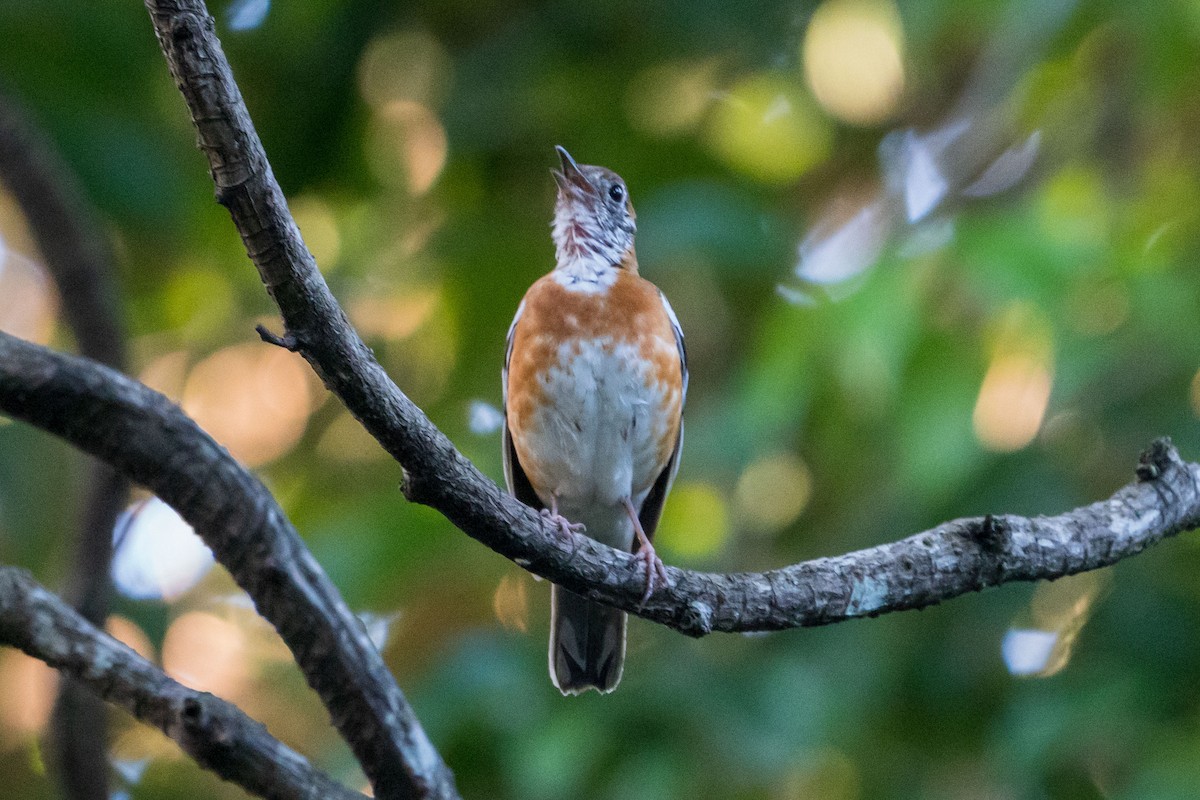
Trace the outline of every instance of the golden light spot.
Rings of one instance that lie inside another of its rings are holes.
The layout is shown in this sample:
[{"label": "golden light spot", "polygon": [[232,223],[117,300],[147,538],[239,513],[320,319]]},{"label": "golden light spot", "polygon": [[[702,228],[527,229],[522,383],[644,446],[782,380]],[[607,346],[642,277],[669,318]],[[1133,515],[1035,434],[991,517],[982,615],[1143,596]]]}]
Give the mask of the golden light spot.
[{"label": "golden light spot", "polygon": [[371,119],[366,138],[368,161],[377,177],[384,183],[403,186],[411,195],[420,196],[430,189],[445,165],[448,153],[448,143],[445,130],[437,116],[426,106],[412,100],[395,100],[379,108]]},{"label": "golden light spot", "polygon": [[0,650],[0,697],[5,698],[0,704],[0,747],[7,749],[24,743],[29,737],[39,735],[44,729],[49,719],[57,689],[57,672],[38,660],[12,649]]},{"label": "golden light spot", "polygon": [[110,756],[114,761],[133,762],[165,760],[180,760],[185,756],[176,743],[164,735],[156,728],[141,724],[132,724],[122,730],[114,731],[112,743],[110,747]]},{"label": "golden light spot", "polygon": [[493,610],[497,619],[504,628],[524,633],[528,633],[528,593],[525,574],[506,574],[499,583],[493,597]]},{"label": "golden light spot", "polygon": [[713,486],[701,483],[691,483],[675,487],[668,497],[655,541],[681,557],[698,558],[715,554],[724,544],[728,538],[729,526],[728,514],[725,501]]},{"label": "golden light spot", "polygon": [[48,274],[41,264],[20,252],[6,248],[3,239],[0,239],[0,329],[14,336],[41,344],[49,343],[58,313],[58,298]]},{"label": "golden light spot", "polygon": [[210,263],[194,263],[181,266],[170,275],[162,289],[161,309],[168,322],[172,327],[184,330],[189,339],[208,337],[227,328],[237,311],[238,301],[228,273]]},{"label": "golden light spot", "polygon": [[162,645],[162,662],[164,670],[172,677],[190,688],[233,699],[246,688],[250,678],[245,637],[237,625],[206,612],[194,611],[185,614],[173,621],[168,629]]},{"label": "golden light spot", "polygon": [[280,348],[248,343],[231,346],[221,350],[197,364],[188,376],[183,393],[183,408],[203,428],[247,466],[257,466],[278,458],[292,448],[303,433],[314,403],[306,373],[307,367],[301,358]]},{"label": "golden light spot", "polygon": [[773,74],[762,74],[750,77],[737,84],[714,108],[706,133],[709,146],[732,167],[764,182],[782,183],[794,180],[827,157],[833,135],[827,123],[789,78]]},{"label": "golden light spot", "polygon": [[139,379],[142,383],[172,399],[177,401],[182,395],[187,375],[189,356],[186,351],[174,351],[160,355],[150,362],[139,375]]},{"label": "golden light spot", "polygon": [[714,60],[695,63],[674,62],[653,66],[639,73],[630,83],[626,95],[626,109],[628,118],[632,126],[649,134],[664,137],[689,132],[696,127],[713,99],[717,65]]},{"label": "golden light spot", "polygon": [[1025,354],[998,356],[990,365],[983,381],[973,414],[973,423],[976,436],[984,447],[999,452],[1010,452],[1018,450],[1029,444],[1037,434],[1047,407],[1051,389],[1051,376],[1048,368]]},{"label": "golden light spot", "polygon": [[154,662],[156,657],[153,644],[139,625],[126,617],[114,614],[109,616],[105,624],[105,630],[111,636],[127,646],[148,661]]},{"label": "golden light spot", "polygon": [[1111,571],[1097,570],[1038,584],[1028,609],[1006,635],[1001,649],[1010,673],[1024,677],[1048,677],[1061,671],[1069,662],[1079,634],[1089,618],[1096,601],[1111,582]]},{"label": "golden light spot", "polygon": [[767,531],[775,531],[793,522],[805,508],[811,495],[811,476],[805,464],[792,453],[781,452],[761,458],[749,465],[739,477],[735,491],[739,517],[750,527]]},{"label": "golden light spot", "polygon": [[[1104,179],[1097,171],[1078,166],[1061,169],[1046,182],[1040,193],[1038,207],[1041,227],[1046,236],[1057,242],[1091,245],[1108,240],[1110,223],[1113,213],[1110,192],[1105,185]],[[1138,264],[1150,262],[1137,260]]]},{"label": "golden light spot", "polygon": [[878,124],[893,115],[904,85],[903,35],[900,17],[895,5],[887,0],[828,0],[817,9],[808,28],[803,45],[803,60],[809,85],[818,102],[831,114],[847,122],[862,125]]},{"label": "golden light spot", "polygon": [[1200,371],[1198,371],[1191,382],[1190,391],[1190,399],[1192,408],[1197,417],[1200,417]]},{"label": "golden light spot", "polygon": [[991,327],[990,338],[991,361],[982,383],[973,414],[973,423],[976,436],[983,446],[996,452],[1012,452],[1027,446],[1037,434],[1047,409],[1052,387],[1052,343],[1050,325],[1033,306],[1025,303],[1013,303],[1000,314]]},{"label": "golden light spot", "polygon": [[385,295],[375,294],[362,294],[352,299],[348,306],[348,313],[356,328],[365,336],[396,340],[405,339],[412,335],[431,318],[441,298],[441,290],[436,287],[419,288],[409,287],[400,292]]},{"label": "golden light spot", "polygon": [[28,226],[23,212],[13,196],[0,185],[0,252],[8,250],[29,255],[37,261],[41,261],[41,256]]},{"label": "golden light spot", "polygon": [[363,99],[370,105],[379,107],[401,99],[426,104],[438,104],[450,80],[451,61],[444,48],[431,34],[421,31],[411,30],[388,34],[375,38],[367,46],[358,67],[358,86]]},{"label": "golden light spot", "polygon": [[861,793],[861,779],[855,763],[843,752],[829,748],[804,753],[797,759],[799,763],[787,774],[782,798],[820,798],[824,800],[857,800]]},{"label": "golden light spot", "polygon": [[330,205],[321,197],[311,194],[306,194],[288,201],[288,205],[306,244],[316,260],[322,272],[328,274],[336,267],[340,253],[341,239],[334,213]]}]

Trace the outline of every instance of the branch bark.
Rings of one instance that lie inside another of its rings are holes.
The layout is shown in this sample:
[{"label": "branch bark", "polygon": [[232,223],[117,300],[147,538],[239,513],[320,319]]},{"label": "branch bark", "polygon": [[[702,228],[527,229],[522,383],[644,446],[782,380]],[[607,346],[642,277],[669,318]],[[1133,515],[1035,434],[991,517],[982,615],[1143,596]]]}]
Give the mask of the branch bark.
[{"label": "branch bark", "polygon": [[215,35],[213,22],[201,0],[147,0],[163,51],[197,128],[200,147],[208,159],[218,201],[227,207],[252,259],[287,325],[283,338],[259,328],[262,339],[299,352],[361,423],[404,468],[406,497],[437,509],[470,536],[523,567],[570,590],[697,637],[714,631],[747,632],[820,625],[924,606],[1002,582],[1049,579],[1110,565],[1168,536],[1200,525],[1200,465],[1183,463],[1168,442],[1151,448],[1152,478],[1125,487],[1108,500],[1052,518],[993,517],[955,520],[898,542],[766,572],[725,575],[704,574],[668,567],[669,584],[641,605],[644,577],[640,561],[580,535],[565,542],[552,526],[480,473],[385,374],[334,299],[294,224]]},{"label": "branch bark", "polygon": [[442,762],[358,619],[353,615],[266,488],[166,398],[131,379],[88,360],[57,353],[0,333],[0,410],[57,435],[109,463],[132,480],[150,488],[187,520],[255,603],[258,611],[276,627],[372,782],[377,798],[457,798],[450,772]]},{"label": "branch bark", "polygon": [[[835,557],[817,559],[762,573],[710,574],[668,567],[670,582],[639,607],[644,583],[635,559],[579,534],[568,539],[541,526],[539,517],[514,501],[487,507],[469,521],[516,562],[568,588],[696,637],[713,632],[752,632],[816,626],[933,605],[956,596],[1006,582],[1047,580],[1111,565],[1173,535],[1200,526],[1200,464],[1184,462],[1167,439],[1159,439],[1141,456],[1136,481],[1118,490],[1111,498],[1053,517],[991,516],[954,520],[908,538]],[[229,476],[228,456],[174,406],[151,390],[93,363],[57,354],[0,333],[0,408],[110,460],[134,479],[147,483],[192,522],[252,595],[272,622],[280,609],[264,605],[260,584],[282,579],[291,556],[266,555],[231,537],[294,537],[264,488],[237,466],[237,476]],[[238,508],[259,509],[253,533],[212,531],[213,519],[233,526]],[[508,523],[492,529],[488,514],[500,514]],[[465,484],[486,498],[490,487]],[[507,505],[515,505],[518,513],[505,517]]]},{"label": "branch bark", "polygon": [[350,791],[310,765],[306,759],[271,736],[264,727],[232,705],[208,693],[195,691],[178,683],[130,649],[98,629],[22,570],[0,565],[0,642],[16,647],[80,681],[92,691],[168,735],[201,766],[259,796],[273,800],[363,799],[362,795]]},{"label": "branch bark", "polygon": [[[109,240],[68,167],[52,147],[47,136],[12,97],[0,92],[0,178],[21,208],[58,290],[67,324],[71,327],[80,353],[119,371],[126,368],[125,338]],[[113,526],[128,497],[128,483],[106,464],[92,464],[64,596],[89,621],[100,626],[109,612]],[[56,773],[67,797],[73,800],[108,800],[107,711],[104,704],[70,680],[63,680],[54,709],[52,725]]]}]

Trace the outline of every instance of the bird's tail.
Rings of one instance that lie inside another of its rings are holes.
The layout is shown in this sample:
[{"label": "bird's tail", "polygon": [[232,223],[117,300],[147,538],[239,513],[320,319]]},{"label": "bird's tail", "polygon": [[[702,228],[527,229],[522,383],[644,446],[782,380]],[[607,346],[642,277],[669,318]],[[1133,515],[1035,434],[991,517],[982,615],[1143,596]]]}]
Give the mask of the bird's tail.
[{"label": "bird's tail", "polygon": [[549,667],[553,684],[565,695],[579,694],[592,687],[602,693],[612,692],[621,679],[625,654],[627,616],[625,612],[593,602],[553,584],[551,590],[551,627],[549,649]]}]

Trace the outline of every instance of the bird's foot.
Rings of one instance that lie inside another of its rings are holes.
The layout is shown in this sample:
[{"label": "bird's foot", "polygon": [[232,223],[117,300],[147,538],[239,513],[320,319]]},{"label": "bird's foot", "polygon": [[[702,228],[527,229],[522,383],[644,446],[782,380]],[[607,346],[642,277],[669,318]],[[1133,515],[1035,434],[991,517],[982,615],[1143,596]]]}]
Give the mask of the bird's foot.
[{"label": "bird's foot", "polygon": [[664,563],[658,555],[648,538],[643,536],[638,538],[640,547],[634,555],[636,559],[642,562],[646,578],[646,587],[639,604],[644,607],[658,586],[670,585]]},{"label": "bird's foot", "polygon": [[587,529],[583,523],[572,523],[555,510],[547,509],[541,509],[539,513],[546,521],[555,526],[556,531],[563,537],[569,539],[573,533],[582,533]]}]

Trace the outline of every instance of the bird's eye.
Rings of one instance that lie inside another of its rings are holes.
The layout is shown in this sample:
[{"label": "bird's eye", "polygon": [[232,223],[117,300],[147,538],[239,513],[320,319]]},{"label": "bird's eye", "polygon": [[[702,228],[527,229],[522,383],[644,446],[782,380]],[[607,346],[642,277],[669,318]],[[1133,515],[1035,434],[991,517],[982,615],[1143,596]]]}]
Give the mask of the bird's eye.
[{"label": "bird's eye", "polygon": [[619,184],[615,184],[610,187],[608,193],[610,198],[616,202],[620,202],[624,200],[625,194],[624,188]]}]

